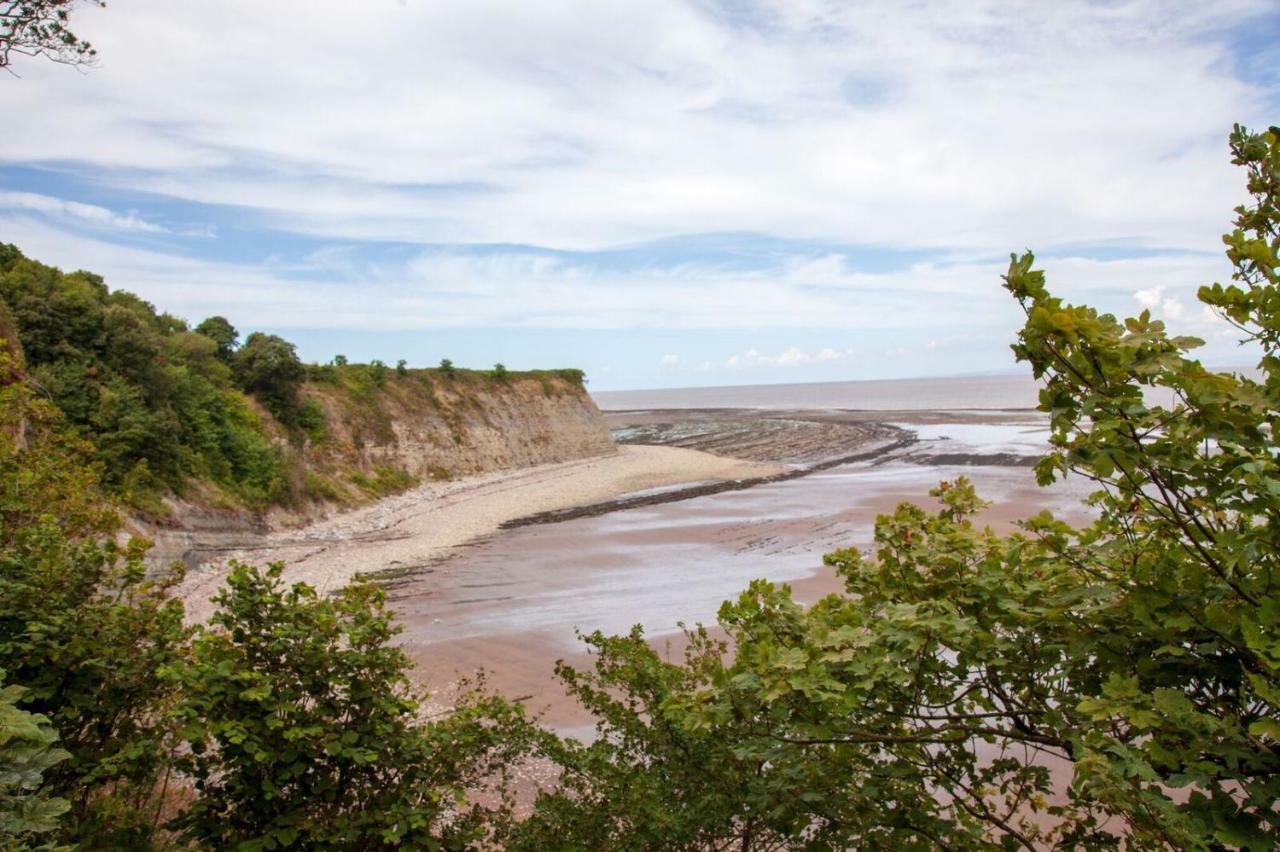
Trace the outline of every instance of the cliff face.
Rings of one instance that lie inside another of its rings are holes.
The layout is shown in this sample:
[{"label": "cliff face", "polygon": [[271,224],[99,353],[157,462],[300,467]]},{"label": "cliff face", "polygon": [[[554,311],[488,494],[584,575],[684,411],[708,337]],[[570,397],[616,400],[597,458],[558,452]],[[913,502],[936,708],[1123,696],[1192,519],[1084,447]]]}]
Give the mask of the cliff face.
[{"label": "cliff face", "polygon": [[517,373],[502,381],[480,373],[461,371],[449,378],[434,370],[372,372],[353,367],[305,384],[301,393],[304,414],[301,443],[295,428],[292,438],[260,408],[258,414],[288,457],[294,492],[308,495],[294,504],[257,513],[228,505],[219,493],[194,484],[181,499],[165,499],[167,516],[157,519],[131,518],[127,527],[155,542],[148,561],[158,567],[179,559],[190,566],[248,546],[271,528],[290,527],[429,481],[615,453],[616,449],[603,416],[580,383],[553,373]]},{"label": "cliff face", "polygon": [[381,387],[359,388],[312,382],[303,391],[304,398],[314,403],[324,414],[324,427],[302,448],[307,467],[325,475],[339,475],[347,469],[400,471],[418,479],[445,478],[606,454],[615,451],[609,428],[597,407],[582,387],[552,374],[513,377],[508,381],[478,380],[473,376],[448,379],[434,372],[412,371],[403,377],[389,371]]}]

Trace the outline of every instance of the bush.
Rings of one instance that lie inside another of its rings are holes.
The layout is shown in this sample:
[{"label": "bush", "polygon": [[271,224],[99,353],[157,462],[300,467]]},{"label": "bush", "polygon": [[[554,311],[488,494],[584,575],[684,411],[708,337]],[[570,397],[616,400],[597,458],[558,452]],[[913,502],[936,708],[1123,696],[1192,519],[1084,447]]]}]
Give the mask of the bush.
[{"label": "bush", "polygon": [[45,767],[41,794],[68,800],[71,806],[62,837],[90,841],[98,847],[143,848],[154,827],[156,787],[167,765],[169,726],[165,716],[174,694],[161,672],[180,658],[186,639],[181,604],[168,598],[166,582],[148,580],[143,558],[147,544],[139,539],[120,546],[113,537],[119,526],[113,514],[102,507],[89,447],[64,437],[60,415],[19,383],[0,387],[0,664],[13,684],[24,686],[22,708],[48,717],[70,759]]},{"label": "bush", "polygon": [[339,377],[336,367],[332,364],[309,364],[306,366],[307,376],[307,381],[332,384],[337,382]]},{"label": "bush", "polygon": [[258,397],[273,415],[286,424],[293,425],[297,412],[297,392],[306,374],[305,368],[297,356],[294,345],[279,336],[256,332],[249,336],[245,343],[235,355],[233,370],[237,381],[242,389]]},{"label": "bush", "polygon": [[490,373],[490,377],[494,380],[500,382],[505,382],[509,380],[510,374],[506,367],[501,363],[496,363]]},{"label": "bush", "polygon": [[350,475],[352,482],[362,489],[374,496],[385,496],[401,492],[419,484],[419,479],[407,471],[393,467],[380,465],[375,467],[372,478],[358,471]]},{"label": "bush", "polygon": [[462,803],[462,793],[491,779],[522,753],[532,734],[518,710],[499,700],[470,694],[447,721],[420,725],[407,677],[409,659],[391,643],[395,631],[384,608],[385,594],[370,584],[353,584],[334,597],[321,597],[303,583],[282,588],[279,564],[264,572],[237,564],[218,600],[219,610],[196,643],[193,665],[181,670],[185,699],[180,712],[191,751],[186,766],[196,781],[199,798],[173,824],[190,840],[217,849],[249,843],[255,848],[460,848],[481,839],[497,815]]},{"label": "bush", "polygon": [[324,411],[320,405],[313,399],[307,399],[299,408],[297,418],[298,425],[307,435],[313,443],[322,443],[327,436],[327,422]]},{"label": "bush", "polygon": [[439,370],[446,378],[451,379],[455,378],[457,374],[457,371],[452,361],[447,358],[445,358],[440,361]]},{"label": "bush", "polygon": [[384,387],[386,379],[387,369],[386,364],[380,360],[374,359],[366,366],[366,373],[370,381],[375,387],[380,388]]}]

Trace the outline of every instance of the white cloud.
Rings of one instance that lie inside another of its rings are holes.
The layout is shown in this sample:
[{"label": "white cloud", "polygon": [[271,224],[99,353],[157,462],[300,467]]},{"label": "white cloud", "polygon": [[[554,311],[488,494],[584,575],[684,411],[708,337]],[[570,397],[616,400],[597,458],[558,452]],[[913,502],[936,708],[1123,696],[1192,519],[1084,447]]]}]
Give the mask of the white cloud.
[{"label": "white cloud", "polygon": [[31,211],[58,218],[76,220],[83,224],[124,231],[160,233],[166,232],[165,228],[146,221],[132,213],[121,214],[104,207],[71,201],[29,192],[0,191],[0,209]]},{"label": "white cloud", "polygon": [[764,354],[754,348],[731,355],[724,360],[723,367],[733,370],[748,368],[798,367],[802,365],[838,361],[848,358],[853,354],[853,348],[839,349],[829,346],[810,351],[793,346],[774,354]]},{"label": "white cloud", "polygon": [[680,362],[679,356],[675,354],[665,354],[660,360],[660,366],[668,368],[673,368],[679,366]]},{"label": "white cloud", "polygon": [[370,4],[353,16],[349,2],[309,2],[305,16],[287,5],[228,0],[214,5],[137,0],[103,10],[81,9],[76,25],[101,51],[102,67],[85,76],[33,62],[5,90],[5,112],[25,117],[6,129],[3,161],[96,163],[114,183],[182,198],[241,206],[275,226],[343,239],[510,242],[581,248],[713,229],[909,246],[948,246],[985,250],[1120,238],[1166,246],[1209,247],[1240,190],[1222,141],[1233,120],[1264,121],[1265,99],[1234,76],[1225,30],[1272,5],[1265,1],[1096,3],[884,2],[841,4],[779,0],[744,7],[733,20],[715,15],[713,5],[675,0],[597,4],[458,0]]},{"label": "white cloud", "polygon": [[1164,286],[1157,286],[1151,288],[1139,290],[1134,293],[1135,300],[1144,308],[1152,308],[1160,305],[1165,288]]},{"label": "white cloud", "polygon": [[[192,318],[224,312],[235,321],[282,328],[386,330],[497,326],[600,329],[655,328],[682,329],[843,328],[853,335],[862,330],[905,329],[933,340],[994,331],[1007,334],[1022,324],[1021,311],[1000,285],[1003,262],[925,263],[885,273],[842,272],[800,287],[791,269],[801,262],[743,271],[692,262],[635,269],[611,269],[571,255],[554,257],[530,253],[476,254],[423,252],[396,263],[361,261],[349,253],[325,250],[297,263],[240,264],[183,257],[71,234],[30,218],[0,214],[0,239],[18,244],[29,256],[66,268],[86,268],[104,275],[111,286],[131,290],[175,313]],[[1134,281],[1169,281],[1160,298],[1194,292],[1195,286],[1222,276],[1223,259],[1187,254],[1114,261],[1071,258],[1045,261],[1050,289],[1068,299],[1089,302],[1118,313],[1131,312]],[[811,346],[768,352],[747,348],[733,366],[777,366],[836,361],[852,354],[840,341],[827,339]]]}]

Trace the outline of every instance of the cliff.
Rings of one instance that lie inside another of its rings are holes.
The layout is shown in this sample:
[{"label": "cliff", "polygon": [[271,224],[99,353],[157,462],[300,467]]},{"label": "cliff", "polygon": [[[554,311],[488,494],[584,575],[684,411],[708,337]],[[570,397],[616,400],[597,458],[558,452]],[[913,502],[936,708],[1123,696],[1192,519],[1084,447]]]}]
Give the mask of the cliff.
[{"label": "cliff", "polygon": [[350,484],[367,491],[370,487],[369,477],[389,479],[438,479],[605,454],[615,450],[606,421],[581,384],[552,371],[513,374],[502,380],[474,371],[456,371],[451,378],[436,370],[387,371],[378,379],[364,379],[356,366],[332,381],[310,381],[301,390],[304,411],[320,411],[324,426],[310,429],[301,451],[309,473],[328,477],[340,493]]},{"label": "cliff", "polygon": [[179,559],[191,565],[222,550],[239,550],[272,528],[291,527],[410,488],[422,482],[615,453],[616,449],[605,421],[574,371],[535,371],[494,378],[488,373],[458,370],[446,375],[438,370],[372,370],[366,365],[312,368],[318,375],[300,388],[302,425],[287,430],[260,407],[256,413],[287,459],[286,471],[295,500],[254,512],[230,502],[221,490],[195,482],[181,497],[164,498],[164,512],[133,516],[127,526],[156,543],[149,559],[157,566]]}]

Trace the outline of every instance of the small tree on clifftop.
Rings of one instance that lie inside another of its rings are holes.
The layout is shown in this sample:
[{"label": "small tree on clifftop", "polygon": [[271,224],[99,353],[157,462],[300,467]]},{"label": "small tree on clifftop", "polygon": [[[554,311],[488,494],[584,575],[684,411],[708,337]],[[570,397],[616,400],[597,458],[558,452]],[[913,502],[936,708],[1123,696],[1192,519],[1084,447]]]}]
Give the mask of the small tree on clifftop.
[{"label": "small tree on clifftop", "polygon": [[233,369],[237,381],[245,391],[256,395],[276,417],[289,423],[297,407],[297,391],[306,375],[305,367],[297,356],[294,345],[278,336],[256,332],[251,334],[234,358]]}]

